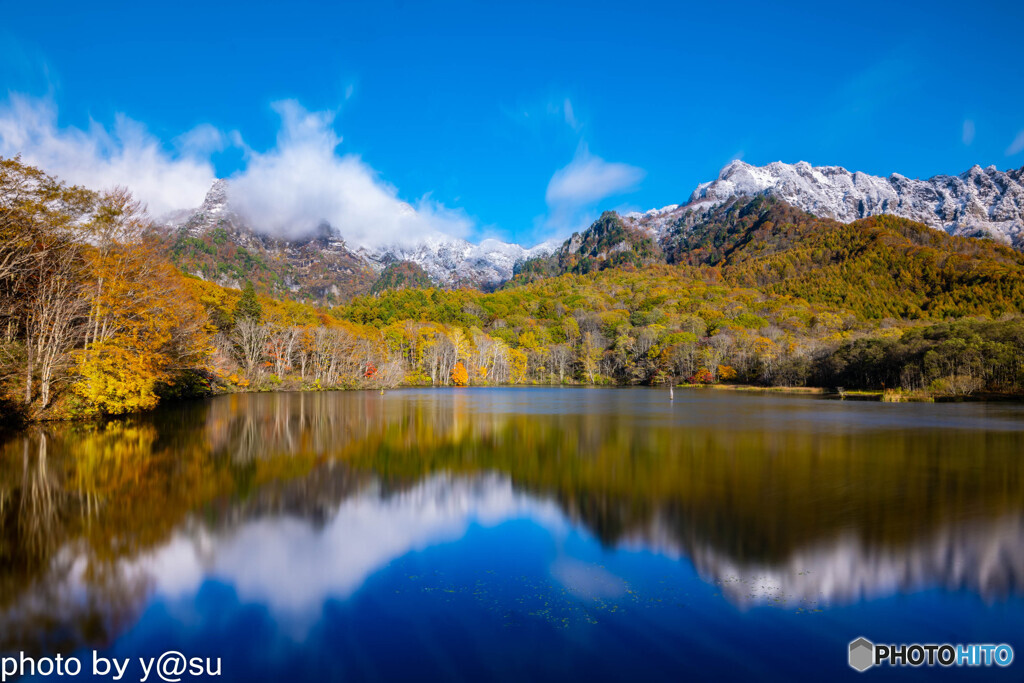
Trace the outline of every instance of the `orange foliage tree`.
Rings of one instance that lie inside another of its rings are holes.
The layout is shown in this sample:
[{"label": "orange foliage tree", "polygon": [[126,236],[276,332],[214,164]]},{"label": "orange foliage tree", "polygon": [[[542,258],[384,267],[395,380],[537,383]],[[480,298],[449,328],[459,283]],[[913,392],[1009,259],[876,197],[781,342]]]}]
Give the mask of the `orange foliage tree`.
[{"label": "orange foliage tree", "polygon": [[467,370],[461,361],[456,363],[452,371],[451,376],[452,383],[456,386],[467,386],[469,382],[469,376]]},{"label": "orange foliage tree", "polygon": [[143,235],[147,223],[141,208],[126,191],[117,190],[103,197],[93,229],[94,246],[87,251],[90,279],[85,288],[90,303],[83,348],[77,354],[79,379],[72,388],[84,403],[86,412],[118,414],[154,407],[158,401],[155,389],[158,383],[171,380],[175,372],[190,367],[202,366],[209,348],[203,310],[183,281],[182,277]]}]

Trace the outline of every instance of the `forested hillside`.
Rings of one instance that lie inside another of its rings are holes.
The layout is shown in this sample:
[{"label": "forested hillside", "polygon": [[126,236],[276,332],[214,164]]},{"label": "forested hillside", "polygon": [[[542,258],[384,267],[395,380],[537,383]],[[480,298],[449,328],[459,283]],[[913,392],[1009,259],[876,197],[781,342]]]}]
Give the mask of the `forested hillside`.
[{"label": "forested hillside", "polygon": [[[511,283],[497,292],[433,289],[415,264],[393,263],[373,292],[330,310],[270,295],[281,291],[265,279],[247,280],[242,290],[182,274],[173,265],[138,204],[123,190],[100,193],[69,185],[9,158],[0,162],[0,390],[4,417],[48,418],[122,413],[151,408],[162,399],[222,391],[285,388],[382,388],[404,384],[605,383],[640,384],[738,382],[763,385],[814,385],[899,390],[922,396],[955,396],[981,392],[1024,394],[1024,256],[986,241],[957,238],[903,219],[877,217],[846,224],[816,218],[777,201],[760,198],[726,203],[700,221],[682,220],[658,241],[610,212],[549,258],[528,263]],[[329,288],[329,273],[314,269]]]},{"label": "forested hillside", "polygon": [[869,319],[895,317],[911,319],[995,315],[1019,311],[1024,300],[1024,254],[991,241],[952,236],[906,219],[883,215],[845,223],[815,217],[776,200],[761,197],[748,200],[739,200],[717,209],[709,220],[675,236],[669,256],[674,262],[720,264],[725,279],[739,286],[756,287],[769,294],[787,294],[841,307]]},{"label": "forested hillside", "polygon": [[388,265],[381,273],[371,288],[370,293],[375,294],[389,290],[412,288],[430,288],[433,284],[424,269],[413,261],[398,261]]},{"label": "forested hillside", "polygon": [[519,265],[515,271],[515,282],[522,283],[566,273],[582,274],[614,267],[639,267],[649,263],[662,261],[661,249],[650,236],[626,224],[615,212],[605,212],[583,233],[576,233],[551,255],[531,259]]},{"label": "forested hillside", "polygon": [[1024,300],[1024,254],[990,240],[956,237],[906,219],[884,215],[846,223],[819,218],[774,198],[762,197],[732,199],[710,210],[706,215],[685,214],[657,240],[625,224],[613,214],[606,214],[582,235],[574,235],[550,258],[533,260],[523,265],[511,284],[523,284],[542,277],[614,266],[641,267],[664,255],[665,263],[716,267],[728,283],[773,294],[787,294],[842,308],[867,319],[896,318],[916,319],[990,315],[1019,311]]},{"label": "forested hillside", "polygon": [[253,282],[263,291],[276,297],[308,302],[319,305],[336,305],[369,291],[378,278],[377,273],[362,259],[347,249],[343,243],[326,234],[315,235],[296,241],[284,241],[237,229],[228,221],[223,221],[218,226],[200,233],[190,232],[187,226],[171,232],[159,231],[153,234],[173,264],[185,273],[227,286],[239,286],[247,281]]}]

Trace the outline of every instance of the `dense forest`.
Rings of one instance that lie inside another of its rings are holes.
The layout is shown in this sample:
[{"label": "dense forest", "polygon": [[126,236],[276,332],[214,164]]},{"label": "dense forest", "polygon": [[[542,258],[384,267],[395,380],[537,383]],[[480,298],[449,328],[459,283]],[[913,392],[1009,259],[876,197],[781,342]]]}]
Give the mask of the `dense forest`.
[{"label": "dense forest", "polygon": [[281,289],[250,283],[241,291],[183,274],[174,264],[176,245],[153,230],[143,208],[124,188],[101,193],[69,185],[15,159],[0,159],[0,412],[9,420],[120,414],[154,407],[161,399],[225,391],[285,388],[382,388],[408,384],[584,383],[588,384],[743,383],[761,385],[814,385],[895,391],[918,397],[1024,393],[1024,255],[987,241],[957,238],[903,219],[884,216],[844,224],[811,216],[778,201],[759,198],[729,202],[697,221],[688,216],[659,244],[613,213],[605,213],[589,230],[574,236],[552,256],[522,264],[514,279],[497,292],[432,288],[424,273],[408,264],[394,264],[374,291],[328,310],[268,295]]}]

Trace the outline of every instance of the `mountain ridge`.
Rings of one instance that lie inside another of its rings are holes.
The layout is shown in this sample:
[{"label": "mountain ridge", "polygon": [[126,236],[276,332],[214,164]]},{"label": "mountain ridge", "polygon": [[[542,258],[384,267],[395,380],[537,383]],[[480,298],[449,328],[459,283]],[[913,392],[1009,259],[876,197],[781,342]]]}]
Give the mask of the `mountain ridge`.
[{"label": "mountain ridge", "polygon": [[[620,215],[607,211],[587,229],[563,241],[551,240],[529,248],[491,238],[477,243],[436,234],[421,236],[407,243],[380,245],[349,245],[338,228],[323,222],[301,239],[282,239],[256,232],[230,205],[230,180],[215,180],[201,205],[192,211],[179,211],[159,222],[176,263],[189,274],[237,287],[246,279],[259,279],[269,291],[305,300],[337,303],[371,291],[375,283],[392,265],[407,262],[440,288],[469,287],[490,291],[517,277],[533,279],[563,272],[582,272],[616,266],[639,267],[663,257],[670,262],[681,261],[679,247],[688,243],[687,231],[712,219],[716,208],[740,198],[769,196],[817,217],[845,223],[883,214],[906,218],[955,236],[988,238],[1024,251],[1024,168],[999,171],[994,165],[984,169],[976,165],[958,176],[938,175],[922,181],[895,173],[886,178],[848,170],[843,167],[777,162],[758,167],[735,159],[723,168],[716,179],[697,185],[686,203]],[[424,282],[417,275],[406,284]]]},{"label": "mountain ridge", "polygon": [[[251,250],[270,252],[272,258],[288,258],[290,253],[314,242],[337,255],[337,259],[345,262],[343,268],[354,272],[368,268],[379,276],[393,263],[410,262],[422,269],[436,285],[446,287],[470,286],[491,290],[511,278],[514,267],[518,262],[550,252],[557,245],[554,240],[528,248],[494,239],[485,239],[476,244],[460,238],[426,234],[407,244],[365,245],[349,245],[336,227],[322,221],[300,239],[285,239],[257,232],[231,205],[229,180],[219,179],[213,183],[202,204],[194,210],[178,211],[157,221],[162,233],[176,237],[176,244],[180,246],[183,240],[209,241],[208,237],[223,229],[239,246]],[[364,293],[370,289],[374,275],[364,274],[353,287],[343,287],[332,294],[344,297]],[[175,259],[191,274],[202,277],[210,275],[208,267],[205,273],[195,265]],[[314,299],[324,299],[329,292],[321,288],[305,293]],[[283,277],[284,286],[293,294],[303,288]],[[220,277],[219,284],[239,286],[239,278]]]},{"label": "mountain ridge", "polygon": [[983,169],[978,164],[957,176],[937,175],[924,180],[914,179],[895,173],[886,178],[848,170],[840,166],[813,166],[803,161],[793,164],[775,162],[756,167],[736,159],[724,167],[715,180],[699,184],[686,204],[672,210],[696,210],[700,207],[719,203],[735,196],[770,195],[822,218],[832,218],[845,223],[876,215],[889,214],[913,220],[956,236],[979,237],[987,236],[1020,249],[1024,246],[1024,167],[1001,172],[994,165]]},{"label": "mountain ridge", "polygon": [[[523,263],[508,286],[514,287],[565,274],[583,274],[612,267],[638,270],[659,264],[713,270],[724,282],[774,295],[792,296],[849,310],[869,319],[942,317],[1018,311],[1024,298],[1024,254],[1000,243],[951,235],[906,218],[885,214],[845,223],[829,218],[821,218],[769,195],[737,196],[706,208],[696,221],[690,211],[659,232],[607,213],[592,227],[568,240],[555,254]],[[610,220],[619,220],[619,230],[599,227]],[[580,250],[580,245],[596,245],[592,251]]]}]

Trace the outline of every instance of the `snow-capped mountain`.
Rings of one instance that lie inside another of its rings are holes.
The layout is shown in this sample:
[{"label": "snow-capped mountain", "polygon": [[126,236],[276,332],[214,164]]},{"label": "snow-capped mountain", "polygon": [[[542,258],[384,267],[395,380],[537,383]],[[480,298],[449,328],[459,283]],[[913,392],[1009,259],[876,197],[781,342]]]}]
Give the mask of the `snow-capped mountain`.
[{"label": "snow-capped mountain", "polygon": [[[302,239],[282,239],[256,233],[242,216],[232,210],[229,181],[216,180],[199,208],[165,217],[163,223],[171,234],[193,238],[190,244],[178,246],[179,265],[189,272],[233,286],[261,267],[272,286],[297,297],[336,302],[370,291],[387,267],[405,261],[415,264],[438,285],[494,288],[512,278],[516,265],[537,257],[552,255],[560,248],[560,241],[551,241],[529,248],[488,238],[478,244],[439,234],[424,235],[405,243],[382,246],[347,244],[341,231],[323,222]],[[735,160],[723,168],[717,179],[699,185],[685,204],[627,214],[621,218],[634,235],[649,236],[654,244],[664,247],[677,235],[706,219],[712,209],[735,197],[766,194],[818,216],[847,222],[878,214],[894,214],[961,236],[991,238],[1024,250],[1024,169],[1006,171],[976,166],[958,176],[941,175],[922,181],[895,174],[885,178],[835,167],[813,167],[805,162],[790,164],[778,162],[759,167]],[[573,240],[583,239],[578,235],[565,242],[571,253]]]},{"label": "snow-capped mountain", "polygon": [[159,221],[173,260],[184,272],[231,287],[241,287],[246,279],[277,295],[326,304],[338,303],[369,291],[379,275],[364,259],[351,251],[342,237],[325,224],[318,226],[302,239],[286,240],[254,232],[240,215],[230,209],[227,182],[220,180],[214,183],[201,206],[193,211],[178,212]]},{"label": "snow-capped mountain", "polygon": [[410,245],[393,245],[371,248],[361,248],[357,251],[379,269],[394,261],[410,261],[419,265],[434,281],[446,286],[465,284],[493,288],[510,279],[516,264],[531,258],[551,253],[558,245],[558,241],[551,241],[529,248],[492,239],[486,239],[476,245],[465,240],[436,235],[426,237]]},{"label": "snow-capped mountain", "polygon": [[[342,234],[332,226],[322,224],[308,237],[319,241],[324,249],[332,251],[348,251],[378,273],[390,264],[401,261],[410,261],[419,265],[438,284],[444,286],[466,285],[493,288],[510,279],[516,263],[550,253],[559,245],[555,240],[529,248],[488,238],[476,245],[465,240],[437,234],[423,236],[409,243],[380,246],[359,246],[354,249],[346,244]],[[212,185],[202,205],[193,211],[180,212],[164,218],[162,222],[171,229],[183,230],[193,237],[200,237],[220,226],[249,243],[253,239],[284,241],[256,234],[246,223],[245,219],[233,210],[230,203],[230,186],[227,180],[219,179]]]},{"label": "snow-capped mountain", "polygon": [[983,169],[977,165],[957,176],[938,175],[926,180],[911,179],[896,173],[887,178],[849,171],[837,166],[814,167],[806,162],[791,164],[775,162],[759,168],[737,160],[725,166],[715,180],[697,186],[686,205],[640,215],[636,220],[658,231],[658,225],[687,210],[697,211],[737,196],[770,195],[818,216],[846,222],[877,214],[891,214],[914,220],[955,235],[977,237],[987,236],[1019,248],[1024,247],[1024,168],[1003,172],[993,166]]}]

